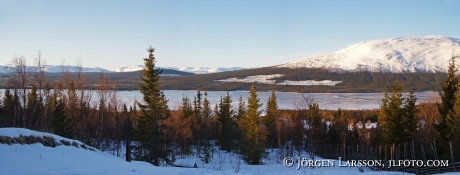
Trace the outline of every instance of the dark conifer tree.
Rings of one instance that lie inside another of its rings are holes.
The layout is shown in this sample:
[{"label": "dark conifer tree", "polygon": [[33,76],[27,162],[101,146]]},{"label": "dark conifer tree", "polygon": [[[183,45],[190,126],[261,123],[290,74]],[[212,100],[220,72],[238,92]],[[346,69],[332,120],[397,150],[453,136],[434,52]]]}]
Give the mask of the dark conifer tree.
[{"label": "dark conifer tree", "polygon": [[405,131],[408,135],[407,136],[407,141],[413,141],[415,138],[419,121],[416,114],[420,111],[417,109],[416,104],[417,99],[413,89],[411,90],[410,90],[409,94],[405,100],[403,108],[404,109],[405,117],[402,119],[406,120],[404,121],[405,125]]},{"label": "dark conifer tree", "polygon": [[32,85],[32,90],[28,93],[27,104],[27,128],[29,128],[33,130],[39,130],[39,124],[42,122],[39,120],[43,119],[40,117],[42,114],[41,110],[40,112],[41,107],[39,106],[41,106],[37,92],[35,85]]},{"label": "dark conifer tree", "polygon": [[231,145],[233,132],[232,128],[233,124],[232,117],[234,112],[231,105],[232,101],[228,91],[225,97],[221,99],[220,103],[219,104],[218,119],[219,125],[219,145],[221,150],[225,150],[228,152],[232,151],[231,150]]},{"label": "dark conifer tree", "polygon": [[163,92],[159,87],[160,85],[159,80],[162,69],[155,69],[155,58],[153,54],[155,48],[149,47],[147,50],[149,54],[149,57],[144,59],[144,68],[142,71],[141,81],[144,83],[139,85],[139,89],[143,96],[144,104],[138,103],[140,110],[140,115],[137,127],[138,134],[139,148],[136,154],[137,159],[149,162],[156,166],[160,166],[160,159],[165,160],[168,164],[170,162],[167,156],[169,151],[165,144],[168,142],[164,131],[166,127],[163,121],[169,117],[169,110],[167,104],[167,100]]},{"label": "dark conifer tree", "polygon": [[52,117],[53,117],[52,122],[53,133],[57,135],[59,135],[66,138],[70,138],[72,139],[75,135],[75,133],[73,129],[73,122],[70,118],[66,116],[66,103],[61,93],[62,88],[59,83],[57,90],[56,88],[53,94],[52,104],[53,106]]},{"label": "dark conifer tree", "polygon": [[13,95],[11,94],[9,89],[4,90],[3,103],[1,114],[0,117],[1,122],[0,125],[2,127],[13,127],[14,125],[14,106]]},{"label": "dark conifer tree", "polygon": [[207,97],[207,92],[204,92],[203,106],[201,114],[202,115],[201,132],[201,145],[199,151],[199,156],[201,160],[207,164],[211,161],[212,157],[211,133],[213,132],[212,127],[212,119],[211,121],[212,110],[210,104],[210,102]]},{"label": "dark conifer tree", "polygon": [[313,161],[316,156],[321,150],[324,145],[323,140],[325,140],[327,131],[326,124],[323,120],[323,116],[320,114],[319,107],[317,103],[312,103],[310,105],[306,115],[309,127],[308,126],[307,133],[307,140],[305,143],[305,149]]},{"label": "dark conifer tree", "polygon": [[458,90],[458,85],[459,79],[456,74],[458,70],[455,65],[455,60],[457,57],[453,55],[450,60],[449,65],[448,72],[448,76],[444,83],[442,87],[442,91],[438,92],[441,98],[441,103],[438,103],[438,109],[440,117],[437,123],[439,123],[434,126],[438,133],[438,139],[445,143],[452,141],[457,136],[458,132],[456,128],[458,124],[459,120],[458,114],[455,112],[454,107],[456,102],[459,97],[457,96]]},{"label": "dark conifer tree", "polygon": [[266,115],[264,118],[264,124],[267,131],[267,146],[273,148],[277,148],[278,146],[278,136],[276,128],[276,123],[278,120],[278,108],[276,96],[274,91],[272,91],[271,97],[269,97],[267,104],[266,111]]},{"label": "dark conifer tree", "polygon": [[390,86],[392,91],[389,95],[386,91],[382,100],[380,112],[378,116],[379,128],[379,134],[382,138],[381,141],[385,144],[389,145],[394,144],[399,144],[411,141],[414,139],[415,132],[416,126],[417,121],[415,117],[416,110],[415,106],[416,98],[412,90],[407,99],[402,97],[402,90],[403,88],[397,80],[393,85]]},{"label": "dark conifer tree", "polygon": [[13,96],[11,104],[12,104],[13,116],[13,127],[25,127],[21,124],[23,123],[21,119],[23,115],[23,109],[21,105],[20,98],[16,89],[14,89]]},{"label": "dark conifer tree", "polygon": [[265,141],[267,133],[266,129],[263,126],[263,118],[261,118],[261,112],[260,108],[262,104],[256,93],[255,85],[252,84],[250,92],[250,96],[248,99],[248,108],[247,113],[244,119],[244,129],[243,127],[244,139],[242,149],[241,151],[243,159],[249,164],[256,165],[262,164],[262,160],[266,155],[266,145]]},{"label": "dark conifer tree", "polygon": [[238,107],[236,113],[235,118],[238,120],[242,118],[246,115],[247,109],[245,102],[242,98],[242,96],[239,97]]}]

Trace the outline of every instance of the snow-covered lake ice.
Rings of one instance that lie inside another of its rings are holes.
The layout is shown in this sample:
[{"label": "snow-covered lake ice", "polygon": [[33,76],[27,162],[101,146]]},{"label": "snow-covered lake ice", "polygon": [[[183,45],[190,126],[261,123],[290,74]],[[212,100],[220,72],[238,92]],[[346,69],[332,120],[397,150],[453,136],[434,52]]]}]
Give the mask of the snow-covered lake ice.
[{"label": "snow-covered lake ice", "polygon": [[[335,110],[339,108],[344,109],[374,109],[379,108],[381,101],[384,96],[383,93],[304,93],[303,96],[313,98],[315,102],[319,104],[320,109]],[[278,102],[279,109],[296,109],[298,105],[297,104],[302,101],[302,93],[286,92],[275,92]],[[197,92],[193,90],[165,90],[164,92],[169,101],[168,105],[172,109],[177,109],[182,101],[182,96],[188,96],[192,101]],[[119,97],[122,98],[125,103],[132,104],[135,99],[139,101],[142,101],[142,94],[138,91],[117,91]],[[424,91],[426,92],[417,92],[415,93],[418,99],[417,102],[432,101],[439,98],[438,92]],[[228,91],[232,99],[232,106],[237,107],[240,95],[246,102],[249,96],[248,91]],[[220,101],[221,97],[225,96],[226,92],[224,91],[210,91],[208,94],[208,98],[212,104],[211,108]],[[265,105],[268,100],[271,95],[271,91],[262,91],[257,93],[261,101],[264,105],[261,109],[265,109]],[[407,96],[406,92],[403,97]]]},{"label": "snow-covered lake ice", "polygon": [[[382,99],[384,97],[383,93],[304,93],[303,96],[313,98],[314,102],[318,103],[321,110],[322,109],[335,110],[339,108],[344,109],[378,109]],[[279,109],[296,109],[298,105],[297,104],[301,102],[303,97],[301,93],[289,92],[275,92],[277,99]],[[197,90],[164,90],[165,95],[168,100],[169,109],[178,109],[182,101],[182,96],[188,96],[193,102],[193,98],[197,95]],[[137,90],[118,90],[116,91],[112,91],[117,93],[117,97],[121,99],[124,104],[132,105],[135,100],[142,102],[142,94]],[[426,91],[422,92],[416,92],[417,102],[434,102],[435,100],[439,100],[439,96],[438,92]],[[238,100],[241,95],[244,101],[247,101],[249,95],[248,91],[229,91],[232,101],[232,105],[235,109],[238,104]],[[220,102],[221,97],[225,97],[226,91],[208,91],[208,99],[210,100],[212,108]],[[265,109],[265,105],[271,95],[271,91],[259,91],[257,93],[261,102],[263,103],[262,109]],[[92,99],[96,102],[99,99],[94,91]],[[3,98],[4,91],[3,88],[0,92],[0,98]],[[402,97],[406,97],[409,93],[404,93]],[[201,94],[205,94],[203,90]]]}]

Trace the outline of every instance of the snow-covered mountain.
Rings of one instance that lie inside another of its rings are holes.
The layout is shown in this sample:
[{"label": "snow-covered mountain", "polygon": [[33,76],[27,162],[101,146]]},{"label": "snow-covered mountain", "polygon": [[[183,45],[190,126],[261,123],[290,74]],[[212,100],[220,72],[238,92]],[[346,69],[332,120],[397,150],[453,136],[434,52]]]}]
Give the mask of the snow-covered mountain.
[{"label": "snow-covered mountain", "polygon": [[[197,74],[204,74],[211,73],[224,72],[228,71],[241,70],[245,68],[237,67],[224,68],[222,67],[217,68],[201,67],[183,67],[179,68],[173,67],[162,67],[160,68],[166,69],[170,69],[175,70],[192,73]],[[122,67],[115,69],[115,72],[129,72],[138,71],[143,69],[143,66],[141,65],[136,65],[138,66],[126,67]]]},{"label": "snow-covered mountain", "polygon": [[[53,65],[46,65],[45,68],[45,72],[52,73],[60,73],[64,71],[75,72],[77,72],[78,68],[75,66],[65,66],[57,65],[59,66]],[[98,67],[83,67],[82,70],[82,72],[112,72],[112,71]],[[14,68],[6,66],[0,66],[0,73],[9,73],[7,72],[13,71]],[[32,72],[37,71],[38,71],[36,67],[30,66],[28,66],[27,69]]]},{"label": "snow-covered mountain", "polygon": [[406,37],[377,40],[364,41],[350,46],[346,48],[332,53],[309,57],[296,61],[276,66],[278,67],[299,68],[299,67],[318,68],[323,68],[340,71],[360,71],[365,70],[375,72],[435,72],[437,71],[446,72],[452,53],[460,54],[460,40],[458,39],[445,36],[426,36],[424,37]]}]

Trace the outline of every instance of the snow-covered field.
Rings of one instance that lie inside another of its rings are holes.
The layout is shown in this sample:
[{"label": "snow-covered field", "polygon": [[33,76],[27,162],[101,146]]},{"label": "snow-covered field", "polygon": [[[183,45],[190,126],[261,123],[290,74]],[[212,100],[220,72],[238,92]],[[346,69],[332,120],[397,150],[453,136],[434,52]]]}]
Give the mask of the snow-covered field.
[{"label": "snow-covered field", "polygon": [[[358,167],[342,167],[336,166],[332,167],[302,168],[298,170],[294,167],[289,168],[273,160],[265,160],[265,165],[247,165],[240,159],[239,172],[235,172],[239,159],[236,154],[221,152],[216,152],[211,163],[207,164],[203,164],[199,159],[195,159],[198,168],[184,168],[165,166],[156,167],[148,163],[136,161],[131,162],[127,162],[123,159],[97,150],[91,151],[71,146],[66,146],[46,147],[39,143],[29,145],[11,144],[0,144],[0,174],[18,174],[22,175],[31,174],[97,174],[101,175],[110,174],[166,174],[171,175],[178,174],[182,175],[233,174],[241,174],[245,175],[260,174],[268,175],[271,174],[372,174],[403,174],[400,172],[392,172],[382,171],[378,172],[365,169],[363,173],[359,172]],[[15,128],[0,128],[0,136],[18,137],[21,135],[26,136],[30,135],[41,136],[53,136],[56,140],[65,139],[55,135],[25,129]],[[194,160],[192,159],[182,162],[189,162]],[[273,156],[268,157],[273,159]]]},{"label": "snow-covered field", "polygon": [[284,76],[282,75],[284,74],[272,74],[270,75],[260,75],[248,76],[244,78],[240,79],[236,78],[229,78],[220,80],[216,80],[216,81],[229,82],[236,82],[253,83],[253,82],[265,84],[287,85],[301,85],[305,86],[320,85],[334,86],[342,81],[321,80],[323,81],[308,80],[306,81],[294,81],[284,80],[280,82],[276,83],[275,84],[275,80],[269,80],[271,79]]}]

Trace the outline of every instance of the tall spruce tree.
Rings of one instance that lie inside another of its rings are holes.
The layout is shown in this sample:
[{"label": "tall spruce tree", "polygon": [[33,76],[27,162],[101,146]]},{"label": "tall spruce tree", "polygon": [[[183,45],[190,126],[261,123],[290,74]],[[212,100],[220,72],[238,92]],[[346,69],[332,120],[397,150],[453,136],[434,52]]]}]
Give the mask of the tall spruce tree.
[{"label": "tall spruce tree", "polygon": [[64,96],[63,98],[62,89],[62,84],[58,83],[57,87],[54,91],[51,104],[53,105],[52,116],[53,117],[52,121],[53,133],[57,135],[59,135],[66,138],[72,138],[75,136],[75,132],[73,128],[74,123],[73,123],[72,119],[67,116],[65,111],[66,109],[66,102]]},{"label": "tall spruce tree", "polygon": [[381,141],[385,144],[389,145],[394,144],[399,144],[407,142],[413,140],[415,132],[416,121],[415,114],[416,110],[415,106],[416,100],[415,96],[412,90],[407,99],[402,97],[402,92],[403,86],[397,81],[389,87],[392,91],[390,95],[386,91],[382,100],[380,112],[378,116],[378,120],[380,127],[379,133],[382,138]]},{"label": "tall spruce tree", "polygon": [[248,99],[248,108],[247,113],[244,119],[244,129],[243,127],[244,139],[242,149],[241,151],[243,159],[249,164],[256,165],[262,164],[262,160],[266,155],[266,145],[265,141],[267,132],[263,125],[263,118],[261,118],[261,112],[260,108],[262,104],[256,93],[255,85],[252,84],[250,92],[250,96]]},{"label": "tall spruce tree", "polygon": [[264,118],[264,124],[267,131],[267,146],[271,147],[272,148],[277,148],[278,146],[278,136],[276,128],[276,123],[278,120],[278,108],[276,95],[274,91],[272,91],[271,97],[269,97],[267,104],[266,110],[266,114]]},{"label": "tall spruce tree", "polygon": [[169,117],[169,112],[167,104],[167,100],[163,92],[159,87],[160,85],[159,80],[162,69],[155,69],[155,58],[153,54],[155,48],[149,47],[147,50],[149,57],[144,59],[144,67],[142,71],[142,75],[140,78],[143,84],[140,84],[138,88],[143,95],[144,104],[138,103],[140,111],[140,115],[137,127],[139,147],[135,155],[136,159],[149,162],[156,166],[160,166],[160,159],[164,159],[168,164],[170,161],[167,156],[169,151],[165,145],[168,142],[164,131],[166,127],[163,121]]},{"label": "tall spruce tree", "polygon": [[440,116],[434,126],[437,131],[438,146],[439,157],[442,159],[452,158],[453,159],[460,157],[460,153],[458,151],[454,151],[456,146],[457,148],[460,144],[460,81],[459,76],[455,74],[458,72],[455,65],[455,59],[460,58],[460,55],[453,54],[451,57],[448,72],[448,76],[444,83],[442,87],[442,91],[439,92],[441,99],[441,104],[438,103],[438,109]]},{"label": "tall spruce tree", "polygon": [[202,115],[202,94],[200,88],[198,88],[196,97],[194,97],[193,106],[193,127],[192,125],[194,144],[196,145],[201,143],[198,141],[202,139],[201,135],[202,136],[200,132],[202,123],[203,122]]},{"label": "tall spruce tree", "polygon": [[16,106],[20,105],[18,104],[13,103],[15,102],[12,94],[11,94],[9,89],[6,89],[4,92],[3,101],[3,105],[2,112],[0,116],[1,120],[2,120],[0,128],[1,127],[13,127],[14,125],[14,116],[15,106]]},{"label": "tall spruce tree", "polygon": [[43,119],[39,116],[42,114],[40,110],[41,109],[40,105],[41,106],[37,93],[37,89],[36,89],[35,85],[32,85],[32,90],[28,93],[27,104],[27,128],[29,128],[33,130],[38,130],[39,128],[39,124],[42,122],[39,120]]},{"label": "tall spruce tree", "polygon": [[458,91],[459,91],[458,87],[459,79],[456,74],[458,70],[455,65],[455,59],[458,57],[453,54],[449,62],[448,75],[447,79],[443,82],[442,91],[438,92],[441,98],[441,103],[438,103],[438,109],[440,116],[439,121],[438,119],[438,124],[433,124],[438,133],[438,139],[443,142],[448,142],[454,140],[457,136],[457,127],[460,120],[457,113],[454,109],[456,102],[458,98]]},{"label": "tall spruce tree", "polygon": [[210,104],[210,102],[207,97],[207,92],[204,92],[203,106],[201,114],[202,116],[201,130],[201,136],[202,138],[199,151],[199,156],[202,161],[207,164],[211,161],[212,157],[212,153],[211,136],[212,129],[211,126],[211,120],[212,110]]},{"label": "tall spruce tree", "polygon": [[246,111],[247,111],[245,102],[242,97],[241,95],[239,98],[238,106],[235,117],[238,121],[239,120],[245,116],[246,115]]},{"label": "tall spruce tree", "polygon": [[403,107],[405,115],[404,120],[405,126],[405,131],[408,135],[407,134],[408,140],[406,141],[411,141],[415,138],[419,121],[419,119],[416,114],[420,111],[418,109],[416,106],[417,97],[416,96],[413,89],[411,89],[408,96],[406,98]]},{"label": "tall spruce tree", "polygon": [[316,156],[321,150],[323,145],[323,141],[324,141],[326,137],[327,131],[326,123],[324,122],[323,121],[323,117],[320,113],[319,109],[319,105],[316,103],[312,103],[307,111],[306,118],[308,121],[309,128],[307,130],[307,140],[305,143],[304,149],[309,155],[312,160],[314,160]]},{"label": "tall spruce tree", "polygon": [[233,136],[233,131],[232,126],[234,125],[232,119],[234,112],[231,105],[232,101],[228,91],[225,97],[220,100],[219,106],[218,117],[218,121],[220,125],[219,130],[219,145],[221,150],[225,150],[228,152],[230,152],[232,148],[231,149],[231,144],[233,139],[232,134]]}]

